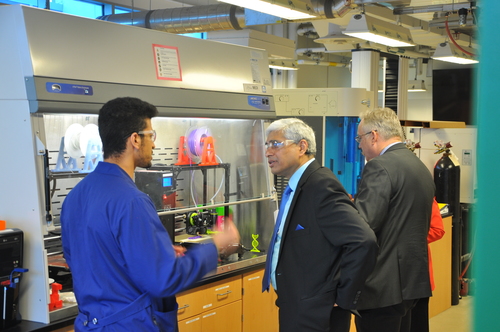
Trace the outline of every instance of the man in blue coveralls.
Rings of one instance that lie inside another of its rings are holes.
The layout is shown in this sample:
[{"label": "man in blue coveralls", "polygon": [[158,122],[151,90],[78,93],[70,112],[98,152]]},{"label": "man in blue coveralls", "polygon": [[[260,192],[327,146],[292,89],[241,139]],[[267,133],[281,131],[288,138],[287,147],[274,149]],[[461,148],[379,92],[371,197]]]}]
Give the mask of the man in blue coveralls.
[{"label": "man in blue coveralls", "polygon": [[135,167],[150,168],[156,135],[150,119],[158,114],[156,107],[137,98],[124,97],[111,100],[100,109],[98,122],[100,135],[103,145],[104,160],[71,191],[64,201],[61,214],[62,236],[64,255],[72,273],[74,290],[78,305],[79,313],[75,321],[75,331],[177,331],[177,306],[175,294],[189,287],[217,266],[218,250],[239,242],[239,234],[232,221],[226,221],[224,232],[213,236],[213,243],[196,246],[186,251],[173,246],[169,236],[158,216],[154,205],[149,196],[138,190],[133,180]]}]

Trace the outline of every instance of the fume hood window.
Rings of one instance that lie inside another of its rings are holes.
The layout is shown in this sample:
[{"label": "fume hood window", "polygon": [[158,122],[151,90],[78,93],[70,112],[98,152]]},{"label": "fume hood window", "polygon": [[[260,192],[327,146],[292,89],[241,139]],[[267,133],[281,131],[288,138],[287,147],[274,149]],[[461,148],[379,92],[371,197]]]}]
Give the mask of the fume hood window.
[{"label": "fume hood window", "polygon": [[[85,17],[90,18],[95,18],[103,15],[103,4],[101,3],[90,1],[66,0],[52,0],[48,3],[51,8],[47,8],[54,11],[61,12],[73,15]],[[21,4],[28,5],[34,7],[45,8],[46,2],[44,1],[39,4],[38,0],[0,0],[1,3],[12,4]]]},{"label": "fume hood window", "polygon": [[204,32],[200,32],[196,33],[192,33],[182,34],[180,35],[187,36],[200,39],[207,39],[207,34]]},{"label": "fume hood window", "polygon": [[[112,14],[120,14],[133,12],[134,11],[126,7],[113,6],[94,1],[66,0],[50,0],[48,4],[50,8],[45,8],[47,3],[46,1],[40,2],[37,0],[0,0],[0,4],[8,4],[12,5],[19,4],[51,10],[68,14],[94,19],[103,15]],[[199,32],[197,33],[193,33],[183,34],[183,35],[195,38],[203,39],[207,39],[207,34],[204,32]],[[140,10],[133,10],[138,12]]]},{"label": "fume hood window", "polygon": [[11,0],[2,0],[0,3],[7,4],[21,4],[30,6],[35,7],[39,7],[38,4],[38,0],[25,0],[21,1],[15,0],[9,1]]},{"label": "fume hood window", "polygon": [[103,5],[98,3],[85,1],[65,0],[52,0],[50,3],[50,10],[57,11],[73,15],[85,17],[90,18],[94,18],[102,15],[103,9]]},{"label": "fume hood window", "polygon": [[131,9],[124,8],[120,7],[114,6],[114,10],[113,14],[131,13]]}]

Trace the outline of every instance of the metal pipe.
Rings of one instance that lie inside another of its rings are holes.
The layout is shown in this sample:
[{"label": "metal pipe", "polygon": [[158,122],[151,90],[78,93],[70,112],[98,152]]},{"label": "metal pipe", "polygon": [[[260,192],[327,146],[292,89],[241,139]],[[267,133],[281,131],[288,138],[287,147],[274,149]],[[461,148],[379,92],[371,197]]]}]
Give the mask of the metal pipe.
[{"label": "metal pipe", "polygon": [[[446,26],[446,18],[442,18],[444,19],[435,19],[429,22],[429,27],[445,28]],[[449,17],[448,21],[448,25],[453,27],[460,28],[464,28],[460,24],[459,18],[457,17]],[[475,26],[474,25],[474,20],[471,16],[466,19],[466,26],[471,27]]]},{"label": "metal pipe", "polygon": [[177,209],[166,211],[158,212],[159,216],[188,212],[204,209],[212,209],[217,207],[228,206],[258,202],[272,200],[275,198],[271,196],[267,197],[266,197],[244,200],[246,201],[238,201],[223,203],[214,204],[198,207],[185,208],[181,209]]},{"label": "metal pipe", "polygon": [[44,241],[48,241],[61,239],[61,235],[56,236],[48,237],[44,238]]},{"label": "metal pipe", "polygon": [[451,12],[456,11],[464,7],[470,7],[472,3],[468,2],[464,2],[460,3],[449,4],[435,5],[424,6],[402,7],[394,8],[393,13],[394,15],[409,14],[425,13],[434,12]]},{"label": "metal pipe", "polygon": [[212,31],[223,30],[240,30],[245,27],[245,13],[244,8],[228,4],[217,4],[211,5],[186,7],[165,9],[118,14],[107,15],[98,17],[98,19],[117,23],[127,25],[152,29],[177,34]]},{"label": "metal pipe", "polygon": [[299,48],[295,51],[297,55],[305,55],[308,53],[324,53],[328,52],[327,48],[325,47],[319,47],[315,48]]},{"label": "metal pipe", "polygon": [[332,62],[324,61],[304,60],[297,60],[297,64],[302,65],[313,65],[324,66],[343,67],[348,67],[349,65],[348,63],[344,63]]},{"label": "metal pipe", "polygon": [[[288,32],[287,38],[293,40],[296,46],[298,43],[298,36],[297,32],[299,25],[298,23],[290,23],[286,25],[288,26],[288,29],[287,34]],[[287,77],[287,83],[286,88],[297,88],[298,78],[297,71],[287,71],[286,75]],[[293,58],[296,59],[296,56]]]},{"label": "metal pipe", "polygon": [[352,10],[351,4],[353,0],[312,0],[311,2],[313,10],[318,17],[323,18],[337,18],[342,17],[348,12]]}]

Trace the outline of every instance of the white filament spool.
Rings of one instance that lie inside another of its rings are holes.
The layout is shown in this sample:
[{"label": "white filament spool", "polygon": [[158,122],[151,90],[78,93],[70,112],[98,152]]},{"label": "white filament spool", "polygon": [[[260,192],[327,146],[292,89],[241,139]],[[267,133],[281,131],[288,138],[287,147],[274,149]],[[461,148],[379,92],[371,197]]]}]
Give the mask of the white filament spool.
[{"label": "white filament spool", "polygon": [[[98,126],[94,124],[87,124],[83,129],[80,135],[79,140],[79,146],[80,150],[84,157],[85,155],[86,157],[89,142],[92,144],[97,144],[102,147],[102,143],[100,137],[98,129]],[[98,150],[102,150],[102,148]]]},{"label": "white filament spool", "polygon": [[82,155],[80,147],[80,137],[83,130],[83,126],[77,123],[74,123],[69,126],[66,131],[64,137],[64,147],[66,151],[69,156],[75,159],[79,158]]}]

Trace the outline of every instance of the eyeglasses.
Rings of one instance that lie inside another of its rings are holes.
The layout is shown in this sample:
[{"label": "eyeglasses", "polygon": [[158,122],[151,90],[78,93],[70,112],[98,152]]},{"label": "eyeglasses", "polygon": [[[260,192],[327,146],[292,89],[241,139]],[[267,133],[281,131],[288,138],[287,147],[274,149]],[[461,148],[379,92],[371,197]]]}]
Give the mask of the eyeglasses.
[{"label": "eyeglasses", "polygon": [[265,145],[266,149],[272,149],[274,150],[279,149],[285,146],[296,142],[293,140],[287,140],[283,141],[271,140],[267,142],[265,142]]},{"label": "eyeglasses", "polygon": [[156,138],[156,131],[154,130],[150,130],[146,131],[138,131],[137,134],[140,135],[150,134],[151,135],[150,137],[153,142],[155,142]]},{"label": "eyeglasses", "polygon": [[371,131],[370,131],[364,134],[356,136],[355,139],[355,141],[359,144],[361,141],[363,137],[364,136],[365,136],[372,133],[373,132],[377,130],[373,130]]}]

